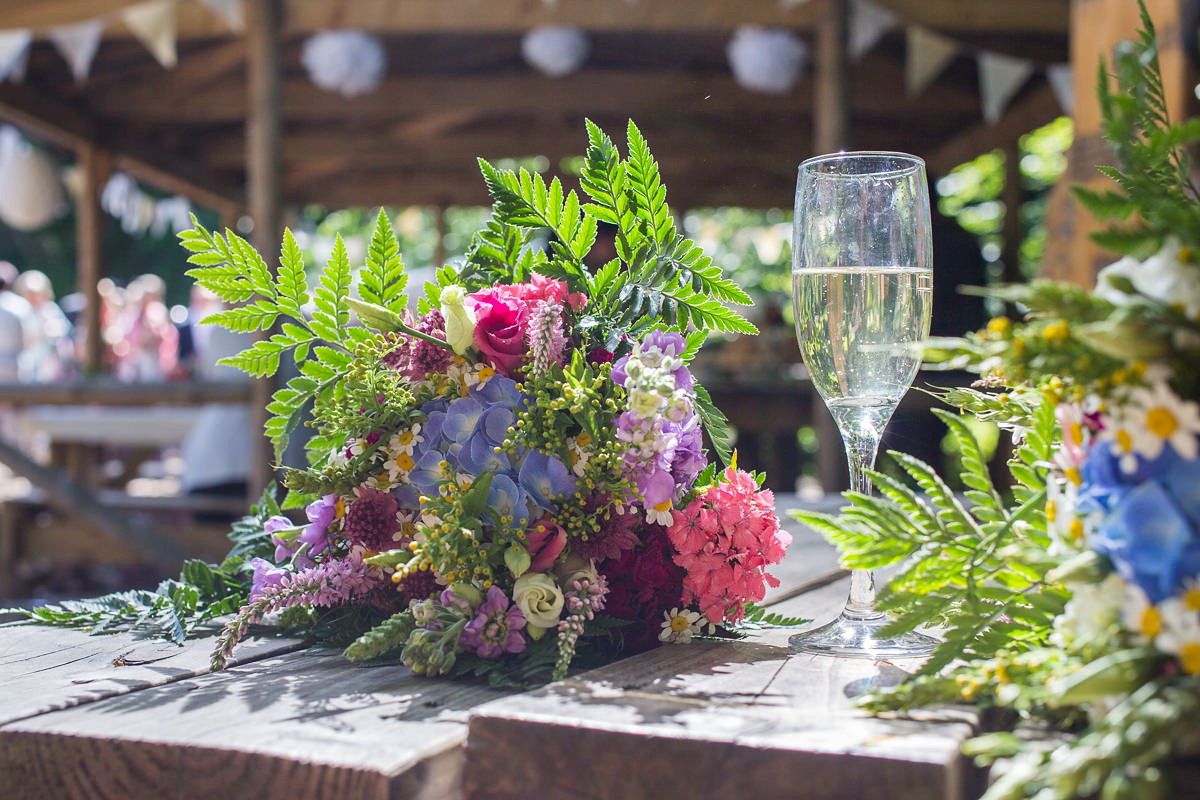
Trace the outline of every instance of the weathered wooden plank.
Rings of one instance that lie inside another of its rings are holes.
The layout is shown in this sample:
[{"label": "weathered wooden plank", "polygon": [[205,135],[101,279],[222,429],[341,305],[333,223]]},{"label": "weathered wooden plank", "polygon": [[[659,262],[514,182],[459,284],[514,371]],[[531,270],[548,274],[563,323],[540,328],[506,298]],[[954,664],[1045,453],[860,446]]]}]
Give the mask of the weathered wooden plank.
[{"label": "weathered wooden plank", "polygon": [[[56,710],[68,708],[206,673],[214,639],[208,638],[189,640],[182,647],[161,640],[141,639],[125,633],[93,637],[82,631],[29,624],[12,623],[0,625],[0,684],[5,688],[0,694],[0,725]],[[268,635],[249,637],[236,651],[237,662],[245,663],[267,656],[298,649],[303,645],[296,639]]]},{"label": "weathered wooden plank", "polygon": [[0,726],[0,797],[90,798],[116,796],[189,798],[232,797],[290,800],[297,798],[457,798],[467,709],[502,696],[505,692],[476,684],[417,678],[404,667],[354,668],[338,654],[308,650],[274,658]]},{"label": "weathered wooden plank", "polygon": [[[939,710],[920,720],[880,720],[853,709],[847,695],[875,682],[895,680],[920,662],[841,659],[794,653],[785,645],[791,630],[767,630],[741,642],[662,647],[534,692],[497,701],[472,711],[464,777],[466,798],[473,800],[537,795],[541,798],[783,797],[828,798],[865,797],[955,799],[976,796],[981,776],[960,753],[962,741],[974,731],[975,715],[967,710]],[[782,613],[814,617],[814,625],[835,616],[845,600],[849,582],[845,578],[771,607]]]}]

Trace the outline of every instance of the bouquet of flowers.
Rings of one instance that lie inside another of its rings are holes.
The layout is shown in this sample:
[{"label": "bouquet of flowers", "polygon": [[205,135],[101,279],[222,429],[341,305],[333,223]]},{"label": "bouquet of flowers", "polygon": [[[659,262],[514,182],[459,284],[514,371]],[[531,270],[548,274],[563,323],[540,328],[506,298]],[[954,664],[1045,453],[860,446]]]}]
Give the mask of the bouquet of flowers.
[{"label": "bouquet of flowers", "polygon": [[[1200,754],[1200,491],[1200,202],[1186,147],[1200,141],[1200,118],[1172,125],[1167,119],[1151,21],[1144,8],[1140,40],[1118,48],[1114,57],[1115,93],[1102,69],[1100,104],[1119,167],[1102,169],[1117,185],[1104,192],[1076,189],[1082,204],[1103,218],[1122,222],[1096,238],[1126,255],[1100,273],[1095,291],[1044,281],[1001,289],[997,295],[1028,312],[1022,323],[1001,316],[967,340],[940,342],[943,357],[983,374],[979,388],[950,393],[950,402],[1010,428],[1017,443],[1011,500],[991,482],[976,442],[959,418],[947,416],[964,452],[967,505],[960,503],[924,464],[904,463],[928,494],[920,498],[883,476],[876,477],[887,498],[872,505],[859,497],[840,533],[829,519],[814,521],[830,530],[854,566],[909,560],[882,603],[901,612],[897,628],[941,622],[948,628],[945,642],[915,680],[865,699],[867,708],[891,711],[934,702],[963,701],[1003,708],[1043,727],[1033,736],[1000,731],[972,740],[967,750],[985,760],[1010,758],[986,793],[986,798],[1163,797],[1170,786],[1170,764]],[[911,519],[889,545],[869,527],[899,506]]]},{"label": "bouquet of flowers", "polygon": [[[352,659],[376,658],[398,649],[405,664],[422,674],[566,672],[574,656],[590,640],[639,649],[739,622],[775,581],[765,570],[781,559],[790,540],[775,516],[772,496],[751,473],[709,463],[704,432],[728,461],[723,418],[687,366],[709,331],[752,333],[755,328],[727,306],[750,299],[675,228],[655,161],[636,126],[628,125],[628,159],[591,123],[581,196],[526,170],[510,172],[480,161],[496,209],[461,267],[443,266],[410,313],[404,268],[388,218],[381,212],[357,286],[340,239],[310,296],[302,256],[290,231],[285,235],[277,273],[237,235],[211,233],[198,225],[181,235],[196,281],[232,305],[209,320],[237,331],[274,331],[226,362],[262,378],[293,359],[298,372],[273,396],[267,430],[279,456],[311,407],[310,468],[289,471],[287,507],[305,510],[302,526],[264,504],[260,526],[242,534],[240,561],[253,575],[248,596],[218,638],[212,666],[221,669],[249,625],[278,612],[288,624],[325,625],[333,612]],[[602,222],[614,230],[617,257],[593,270],[584,264]]]}]

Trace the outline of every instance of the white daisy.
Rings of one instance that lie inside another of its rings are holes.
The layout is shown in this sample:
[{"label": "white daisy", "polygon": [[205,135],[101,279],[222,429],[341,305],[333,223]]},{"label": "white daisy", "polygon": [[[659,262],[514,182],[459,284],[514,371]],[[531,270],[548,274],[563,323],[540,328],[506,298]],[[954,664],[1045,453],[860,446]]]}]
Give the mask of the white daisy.
[{"label": "white daisy", "polygon": [[1135,436],[1134,445],[1136,451],[1150,460],[1160,455],[1165,444],[1169,444],[1181,458],[1191,460],[1197,457],[1197,437],[1200,433],[1200,407],[1196,403],[1179,398],[1170,388],[1166,382],[1156,382],[1148,389],[1139,387],[1133,390],[1127,411],[1144,434]]},{"label": "white daisy", "polygon": [[1121,614],[1122,621],[1126,629],[1130,631],[1141,641],[1154,640],[1163,630],[1163,613],[1149,599],[1143,590],[1134,584],[1126,583],[1125,591]]},{"label": "white daisy", "polygon": [[673,521],[673,517],[671,513],[671,503],[669,499],[652,507],[646,507],[646,518],[648,523],[667,526],[671,525]]},{"label": "white daisy", "polygon": [[574,475],[581,478],[585,473],[586,467],[591,457],[591,453],[588,449],[593,443],[592,437],[584,430],[576,436],[569,439],[567,443],[569,452],[569,467]]},{"label": "white daisy", "polygon": [[1175,597],[1166,600],[1160,605],[1162,621],[1162,630],[1153,642],[1159,650],[1176,656],[1185,672],[1192,675],[1200,674],[1200,613],[1188,607],[1183,598]]},{"label": "white daisy", "polygon": [[701,632],[701,619],[702,615],[698,612],[687,609],[674,608],[664,612],[664,620],[659,636],[660,641],[683,644],[690,643],[693,636]]}]

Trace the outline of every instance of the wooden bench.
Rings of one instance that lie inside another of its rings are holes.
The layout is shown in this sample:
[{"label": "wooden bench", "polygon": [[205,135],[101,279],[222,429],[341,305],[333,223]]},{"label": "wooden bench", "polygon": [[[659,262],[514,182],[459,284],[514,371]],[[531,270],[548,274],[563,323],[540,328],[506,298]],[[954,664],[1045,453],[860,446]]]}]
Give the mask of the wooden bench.
[{"label": "wooden bench", "polygon": [[[978,796],[979,775],[959,753],[960,742],[974,730],[970,712],[946,712],[923,722],[874,719],[854,710],[844,690],[861,679],[890,679],[899,665],[791,654],[784,642],[791,631],[765,630],[738,642],[665,646],[528,694],[468,683],[421,679],[399,666],[362,667],[293,640],[263,636],[237,649],[238,663],[224,673],[206,674],[210,639],[189,642],[182,648],[123,635],[90,638],[80,632],[11,624],[0,626],[0,715],[0,797],[7,798],[331,798],[547,798],[864,798],[962,800]],[[777,573],[783,584],[766,599],[774,610],[827,620],[845,600],[846,580],[831,548],[815,534],[788,520],[796,541]]]}]

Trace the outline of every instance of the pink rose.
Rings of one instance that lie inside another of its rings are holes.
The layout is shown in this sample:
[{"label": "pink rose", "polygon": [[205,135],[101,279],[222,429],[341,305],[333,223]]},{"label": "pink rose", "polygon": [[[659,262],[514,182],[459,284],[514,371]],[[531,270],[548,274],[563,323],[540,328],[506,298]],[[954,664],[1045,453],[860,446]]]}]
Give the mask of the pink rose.
[{"label": "pink rose", "polygon": [[525,340],[528,313],[525,305],[518,299],[493,289],[469,295],[475,306],[476,323],[473,334],[474,344],[497,371],[508,377],[513,377],[524,362],[527,355]]},{"label": "pink rose", "polygon": [[544,519],[535,523],[526,533],[529,542],[528,549],[531,560],[529,572],[543,572],[549,569],[563,550],[567,541],[567,535],[564,529],[552,521]]}]

